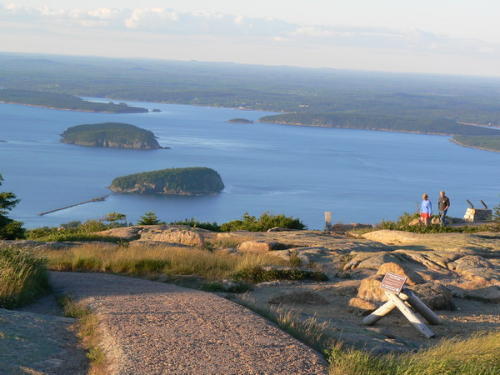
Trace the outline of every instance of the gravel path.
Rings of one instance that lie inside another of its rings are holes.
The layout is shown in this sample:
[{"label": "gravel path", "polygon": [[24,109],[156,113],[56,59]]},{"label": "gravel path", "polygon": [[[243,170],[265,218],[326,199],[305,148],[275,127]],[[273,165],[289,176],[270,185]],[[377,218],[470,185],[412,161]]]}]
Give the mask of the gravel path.
[{"label": "gravel path", "polygon": [[123,375],[188,374],[204,375],[213,374],[277,374],[326,374],[326,364],[319,354],[287,334],[258,315],[239,305],[212,294],[147,280],[104,274],[51,272],[51,281],[55,289],[89,305],[100,316],[105,352],[112,362],[110,373]]}]

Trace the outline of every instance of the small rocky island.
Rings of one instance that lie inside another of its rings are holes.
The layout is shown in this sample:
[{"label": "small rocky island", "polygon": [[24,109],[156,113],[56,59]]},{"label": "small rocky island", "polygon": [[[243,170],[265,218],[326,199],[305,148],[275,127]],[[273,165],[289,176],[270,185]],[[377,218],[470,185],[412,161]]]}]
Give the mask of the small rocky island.
[{"label": "small rocky island", "polygon": [[191,167],[189,168],[176,168],[159,170],[128,175],[126,176],[115,178],[109,188],[114,192],[124,193],[175,195],[194,196],[220,193],[224,189],[224,185],[220,176],[215,170],[204,167]]},{"label": "small rocky island", "polygon": [[90,147],[102,147],[147,150],[158,149],[162,148],[157,141],[155,136],[152,132],[130,124],[122,123],[99,123],[95,124],[86,124],[70,127],[61,134],[62,138],[60,142]]},{"label": "small rocky island", "polygon": [[253,124],[254,122],[254,121],[242,118],[236,118],[228,120],[229,123],[233,123],[248,124]]}]

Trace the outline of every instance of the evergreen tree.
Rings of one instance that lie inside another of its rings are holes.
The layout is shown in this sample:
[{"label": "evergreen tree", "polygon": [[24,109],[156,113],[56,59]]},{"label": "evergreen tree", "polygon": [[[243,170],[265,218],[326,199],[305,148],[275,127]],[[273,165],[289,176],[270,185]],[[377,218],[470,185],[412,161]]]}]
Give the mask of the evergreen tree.
[{"label": "evergreen tree", "polygon": [[[8,239],[8,240],[20,238],[24,238],[25,234],[25,230],[22,225],[22,223],[11,219],[6,216],[19,202],[14,193],[10,192],[0,192],[0,239]],[[2,184],[3,178],[0,174],[0,185]]]},{"label": "evergreen tree", "polygon": [[140,225],[154,225],[163,224],[163,222],[160,222],[157,216],[154,212],[148,211],[150,212],[146,212],[140,219],[137,224]]}]

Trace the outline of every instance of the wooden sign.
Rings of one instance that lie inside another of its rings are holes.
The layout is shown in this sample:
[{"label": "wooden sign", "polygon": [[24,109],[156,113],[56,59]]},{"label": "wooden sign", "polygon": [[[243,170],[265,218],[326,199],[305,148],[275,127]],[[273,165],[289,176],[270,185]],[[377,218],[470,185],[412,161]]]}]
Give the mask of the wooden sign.
[{"label": "wooden sign", "polygon": [[402,313],[416,329],[426,337],[430,338],[435,336],[434,332],[425,325],[418,315],[416,315],[412,308],[416,311],[431,324],[441,324],[440,318],[411,291],[406,289],[402,290],[407,279],[406,277],[391,273],[386,273],[382,281],[381,287],[387,290],[384,292],[387,297],[388,301],[363,319],[363,325],[373,325],[384,316],[388,315],[395,308],[399,309]]},{"label": "wooden sign", "polygon": [[382,283],[381,287],[394,293],[399,294],[403,288],[405,283],[407,279],[406,277],[391,273],[386,273],[382,281]]}]

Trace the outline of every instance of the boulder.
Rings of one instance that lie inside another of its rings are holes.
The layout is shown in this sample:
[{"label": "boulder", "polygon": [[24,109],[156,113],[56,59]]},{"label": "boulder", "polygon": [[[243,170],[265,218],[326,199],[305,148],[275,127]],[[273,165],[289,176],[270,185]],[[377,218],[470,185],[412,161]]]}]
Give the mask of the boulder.
[{"label": "boulder", "polygon": [[279,227],[275,227],[268,229],[267,232],[283,232],[296,231],[299,229],[294,229]]},{"label": "boulder", "polygon": [[336,232],[343,233],[357,229],[368,229],[373,228],[373,225],[369,224],[354,223],[348,224],[336,223],[331,227],[331,231]]},{"label": "boulder", "polygon": [[297,291],[277,296],[269,299],[268,304],[288,304],[311,305],[325,305],[330,304],[324,297],[317,293],[310,291]]},{"label": "boulder", "polygon": [[140,232],[140,241],[153,241],[158,242],[175,243],[197,247],[201,247],[205,245],[206,240],[208,240],[212,232],[198,228],[164,226],[155,226],[149,229],[146,225]]},{"label": "boulder", "polygon": [[453,302],[452,294],[450,290],[442,285],[435,283],[430,282],[430,283],[421,284],[412,286],[411,289],[427,306],[433,310],[454,310],[455,306]]},{"label": "boulder", "polygon": [[245,241],[241,243],[238,247],[238,251],[252,251],[265,252],[275,250],[283,250],[288,248],[288,246],[284,244],[277,242],[273,242],[258,240],[251,240],[249,241]]},{"label": "boulder", "polygon": [[363,312],[369,312],[373,311],[377,309],[377,305],[373,303],[357,297],[354,297],[349,300],[348,304],[349,306],[357,309],[362,311]]},{"label": "boulder", "polygon": [[141,226],[132,226],[130,227],[119,227],[95,233],[96,235],[113,237],[120,238],[127,241],[131,241],[136,240],[140,238],[139,232],[144,228]]},{"label": "boulder", "polygon": [[418,274],[411,270],[409,266],[404,266],[400,264],[393,262],[389,262],[381,265],[377,271],[377,275],[384,275],[389,272],[403,276],[407,278],[406,283],[408,285],[415,285],[420,283],[424,283],[424,279]]},{"label": "boulder", "polygon": [[420,220],[419,218],[415,218],[411,220],[408,224],[410,226],[415,226],[420,225]]},{"label": "boulder", "polygon": [[498,272],[493,264],[484,258],[480,256],[472,255],[466,255],[448,264],[449,269],[454,271],[464,277],[465,279],[482,282],[486,282],[492,280],[498,280]]},{"label": "boulder", "polygon": [[381,288],[381,282],[384,276],[380,275],[375,275],[362,280],[358,289],[357,297],[366,301],[375,302],[386,302],[387,298],[384,292],[384,289]]}]

